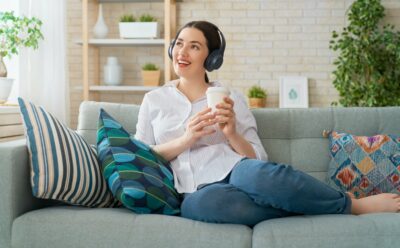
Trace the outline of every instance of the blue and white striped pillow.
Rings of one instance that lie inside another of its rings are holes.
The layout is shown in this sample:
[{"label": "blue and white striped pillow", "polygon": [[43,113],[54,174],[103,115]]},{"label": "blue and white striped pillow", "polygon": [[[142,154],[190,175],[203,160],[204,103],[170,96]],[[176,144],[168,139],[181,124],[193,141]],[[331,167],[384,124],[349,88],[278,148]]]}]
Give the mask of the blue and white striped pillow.
[{"label": "blue and white striped pillow", "polygon": [[52,199],[75,205],[94,207],[106,207],[114,205],[115,200],[110,192],[102,175],[95,151],[74,131],[66,127],[50,114],[40,107],[38,107],[20,98],[18,99],[26,131],[28,148],[30,154],[31,174],[31,181],[33,196],[44,199]]}]

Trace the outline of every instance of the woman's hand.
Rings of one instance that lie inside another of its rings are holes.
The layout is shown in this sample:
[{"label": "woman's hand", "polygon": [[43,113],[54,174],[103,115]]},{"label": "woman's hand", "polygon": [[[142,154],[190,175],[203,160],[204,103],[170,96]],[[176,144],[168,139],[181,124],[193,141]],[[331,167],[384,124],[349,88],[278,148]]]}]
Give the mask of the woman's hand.
[{"label": "woman's hand", "polygon": [[236,135],[236,120],[235,113],[233,108],[234,104],[234,102],[231,98],[227,97],[224,97],[224,102],[220,103],[216,105],[217,111],[215,112],[216,116],[216,122],[218,123],[219,127],[224,134],[227,139],[229,139],[234,136]]},{"label": "woman's hand", "polygon": [[234,106],[234,101],[228,97],[224,97],[224,102],[216,105],[217,111],[215,112],[216,116],[215,120],[219,123],[219,127],[229,141],[230,145],[237,153],[249,158],[256,158],[255,150],[251,144],[240,134],[236,132],[236,116],[233,108]]},{"label": "woman's hand", "polygon": [[191,117],[186,127],[185,134],[184,132],[183,138],[185,142],[189,147],[202,137],[214,133],[216,130],[213,128],[206,128],[212,126],[216,123],[215,114],[211,114],[211,108],[206,108],[206,109],[202,111]]},{"label": "woman's hand", "polygon": [[153,146],[153,149],[160,154],[169,161],[173,160],[183,152],[189,148],[199,139],[204,136],[209,135],[215,132],[215,128],[209,126],[216,124],[215,114],[211,114],[211,108],[207,108],[193,116],[189,120],[186,126],[185,131],[183,135],[166,143]]}]

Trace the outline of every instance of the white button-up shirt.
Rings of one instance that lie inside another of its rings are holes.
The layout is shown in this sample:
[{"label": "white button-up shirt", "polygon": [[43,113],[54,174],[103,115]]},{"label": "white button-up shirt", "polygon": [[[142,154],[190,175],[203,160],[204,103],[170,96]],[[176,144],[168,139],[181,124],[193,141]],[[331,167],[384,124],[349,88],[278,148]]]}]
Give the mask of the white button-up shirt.
[{"label": "white button-up shirt", "polygon": [[[149,92],[145,95],[139,112],[135,138],[144,142],[150,145],[157,145],[166,143],[183,135],[190,117],[203,110],[207,107],[207,101],[205,96],[191,103],[184,94],[177,89],[177,85],[178,81],[172,81],[158,89]],[[191,193],[197,190],[199,185],[215,182],[224,179],[230,172],[237,162],[244,157],[233,150],[225,136],[217,125],[211,127],[216,129],[216,133],[202,137],[191,147],[170,161],[174,175],[175,187],[179,193]],[[267,155],[263,147],[257,134],[257,129],[255,119],[249,110],[247,104],[243,95],[235,91],[231,90],[230,98],[235,102],[234,109],[236,116],[236,129],[254,148],[257,158],[263,160],[267,160]],[[220,83],[213,82],[209,86],[220,86]]]}]

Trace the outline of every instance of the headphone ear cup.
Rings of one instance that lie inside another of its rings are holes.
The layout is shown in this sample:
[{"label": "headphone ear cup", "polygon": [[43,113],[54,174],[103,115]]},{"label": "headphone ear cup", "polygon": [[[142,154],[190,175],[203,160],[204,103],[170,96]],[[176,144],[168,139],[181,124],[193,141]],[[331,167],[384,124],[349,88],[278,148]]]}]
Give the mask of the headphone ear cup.
[{"label": "headphone ear cup", "polygon": [[223,55],[222,55],[220,50],[218,49],[210,53],[206,59],[206,60],[204,64],[205,69],[210,72],[214,70],[219,69],[223,63]]},{"label": "headphone ear cup", "polygon": [[172,60],[172,51],[174,47],[175,43],[175,39],[173,40],[172,40],[168,49],[168,55],[171,60]]}]

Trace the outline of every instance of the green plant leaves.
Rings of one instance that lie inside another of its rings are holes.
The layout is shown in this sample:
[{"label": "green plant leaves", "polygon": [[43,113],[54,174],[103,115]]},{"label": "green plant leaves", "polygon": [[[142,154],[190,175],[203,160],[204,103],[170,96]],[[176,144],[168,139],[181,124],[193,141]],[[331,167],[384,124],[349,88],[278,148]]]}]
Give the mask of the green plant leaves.
[{"label": "green plant leaves", "polygon": [[30,18],[24,16],[20,17],[15,16],[13,12],[0,12],[0,39],[1,43],[0,48],[0,56],[4,57],[6,56],[10,57],[14,54],[18,54],[18,49],[23,46],[26,47],[38,48],[38,43],[40,39],[43,39],[43,36],[40,30],[41,28],[42,22],[38,19],[34,17]]},{"label": "green plant leaves", "polygon": [[158,68],[155,64],[151,63],[146,63],[146,64],[142,66],[142,70],[147,71],[157,71],[158,69]]},{"label": "green plant leaves", "polygon": [[[343,106],[389,106],[400,105],[400,32],[395,32],[393,25],[389,24],[382,26],[379,25],[380,20],[384,17],[384,8],[381,4],[381,0],[357,0],[351,5],[348,17],[350,23],[340,34],[334,30],[332,33],[332,39],[330,42],[330,49],[334,51],[339,51],[339,54],[333,63],[337,67],[333,74],[334,77],[333,84],[340,94],[339,103]],[[334,105],[338,103],[331,103]]]},{"label": "green plant leaves", "polygon": [[256,85],[254,85],[248,90],[248,94],[247,94],[249,98],[266,98],[267,96],[267,91],[261,87]]},{"label": "green plant leaves", "polygon": [[[155,22],[158,20],[155,17],[149,14],[142,14],[138,19],[139,22]],[[120,22],[135,22],[138,20],[133,16],[135,15],[130,14],[126,14],[120,17]]]}]

